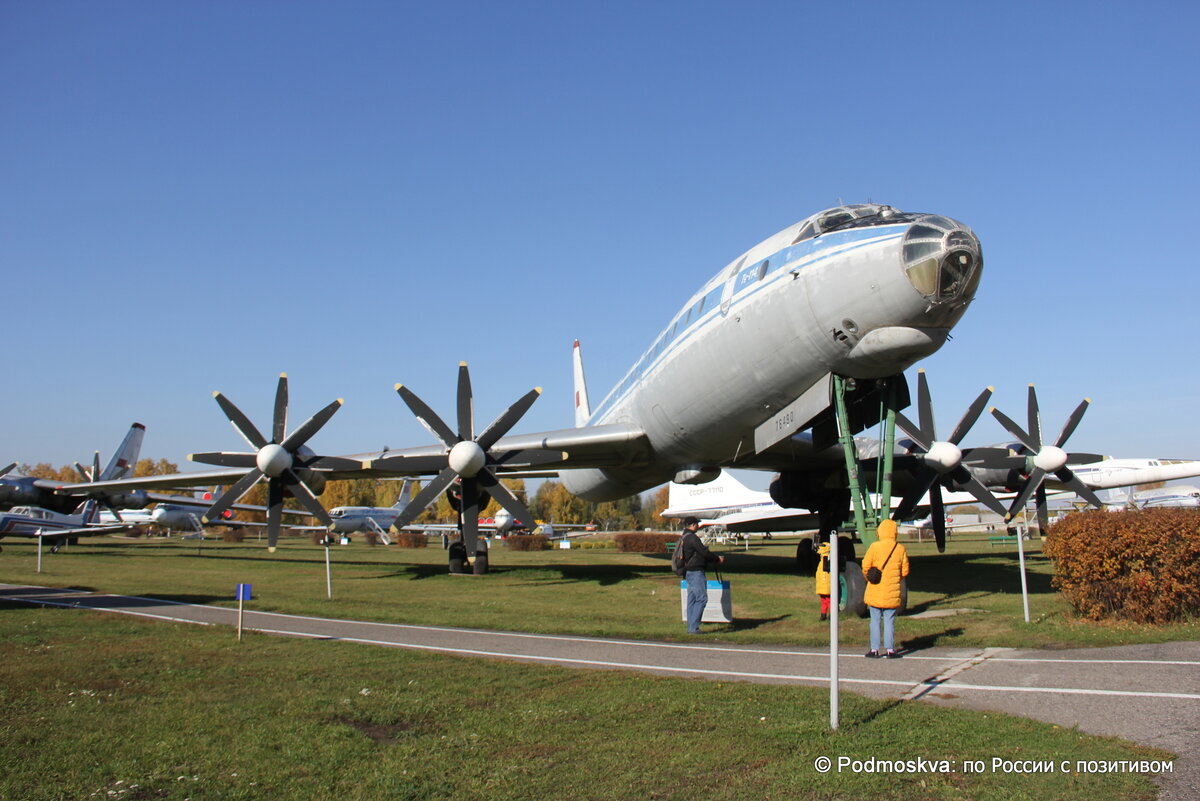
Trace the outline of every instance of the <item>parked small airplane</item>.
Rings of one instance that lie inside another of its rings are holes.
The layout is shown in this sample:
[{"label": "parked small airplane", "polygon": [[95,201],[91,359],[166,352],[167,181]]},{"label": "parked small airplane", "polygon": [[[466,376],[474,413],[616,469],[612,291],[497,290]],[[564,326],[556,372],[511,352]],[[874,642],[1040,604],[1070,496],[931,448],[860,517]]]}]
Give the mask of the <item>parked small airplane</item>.
[{"label": "parked small airplane", "polygon": [[128,529],[130,524],[98,525],[97,520],[97,503],[92,499],[83,504],[78,514],[64,514],[43,508],[27,506],[14,508],[0,514],[0,537],[29,537],[47,539],[52,543],[51,552],[57,552],[66,541],[79,537],[96,536]]}]

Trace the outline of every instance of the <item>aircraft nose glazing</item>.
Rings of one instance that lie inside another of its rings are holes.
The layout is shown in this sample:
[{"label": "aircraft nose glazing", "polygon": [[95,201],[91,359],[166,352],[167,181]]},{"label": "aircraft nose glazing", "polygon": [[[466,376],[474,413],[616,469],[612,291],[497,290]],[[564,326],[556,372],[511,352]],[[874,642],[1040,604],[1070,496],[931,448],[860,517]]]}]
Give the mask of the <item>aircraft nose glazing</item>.
[{"label": "aircraft nose glazing", "polygon": [[983,264],[982,250],[978,239],[970,229],[961,223],[939,215],[926,215],[913,223],[905,234],[903,248],[903,263],[908,280],[929,302],[930,306],[957,305],[971,300],[980,280]]}]

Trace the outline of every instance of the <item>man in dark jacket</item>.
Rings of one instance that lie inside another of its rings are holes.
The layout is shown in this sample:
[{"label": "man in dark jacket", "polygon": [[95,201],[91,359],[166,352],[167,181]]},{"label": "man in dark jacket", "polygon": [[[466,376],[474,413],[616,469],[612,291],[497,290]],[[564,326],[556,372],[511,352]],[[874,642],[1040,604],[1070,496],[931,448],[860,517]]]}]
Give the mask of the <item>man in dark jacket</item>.
[{"label": "man in dark jacket", "polygon": [[699,520],[695,517],[688,517],[684,519],[684,531],[678,546],[682,550],[687,588],[687,613],[688,633],[693,634],[700,634],[700,625],[708,599],[706,569],[710,565],[714,565],[724,562],[724,556],[719,556],[711,553],[698,536]]}]

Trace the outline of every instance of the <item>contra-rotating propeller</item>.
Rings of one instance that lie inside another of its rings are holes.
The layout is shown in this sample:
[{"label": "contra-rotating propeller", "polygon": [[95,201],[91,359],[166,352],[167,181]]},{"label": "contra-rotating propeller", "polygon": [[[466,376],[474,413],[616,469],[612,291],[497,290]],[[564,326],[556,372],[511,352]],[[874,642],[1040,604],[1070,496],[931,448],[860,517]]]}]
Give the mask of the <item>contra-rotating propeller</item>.
[{"label": "contra-rotating propeller", "polygon": [[340,457],[317,456],[304,444],[324,426],[344,402],[340,398],[319,411],[288,435],[286,431],[288,399],[287,373],[281,373],[277,387],[271,440],[267,440],[241,410],[219,392],[214,392],[214,397],[234,427],[257,452],[251,453],[214,452],[191,454],[188,458],[193,461],[235,468],[249,468],[241,478],[223,492],[201,518],[205,524],[220,519],[225,512],[263,478],[268,480],[268,543],[270,550],[274,550],[280,532],[284,493],[288,492],[325,526],[333,524],[310,485],[314,477],[313,468],[342,470],[361,468],[361,462]]},{"label": "contra-rotating propeller", "polygon": [[397,530],[413,521],[423,510],[456,481],[461,484],[463,534],[468,551],[473,550],[478,536],[478,516],[481,489],[490,495],[515,518],[530,524],[534,519],[526,505],[515,497],[497,478],[493,468],[500,465],[533,464],[542,456],[550,456],[557,461],[561,454],[545,454],[535,451],[493,451],[493,446],[519,421],[541,394],[541,388],[535,388],[521,397],[492,422],[480,435],[475,435],[472,390],[467,362],[460,362],[457,392],[457,430],[451,429],[434,411],[402,383],[395,386],[396,391],[417,418],[447,448],[444,453],[425,456],[407,456],[400,454],[375,460],[368,465],[372,468],[417,472],[439,470],[438,474],[421,489],[392,524]]},{"label": "contra-rotating propeller", "polygon": [[[967,409],[947,441],[937,440],[930,393],[925,372],[922,368],[918,373],[918,413],[920,425],[915,425],[902,414],[897,412],[896,422],[924,453],[920,458],[921,465],[913,482],[896,512],[896,519],[907,519],[925,494],[929,493],[933,528],[938,551],[945,552],[945,527],[944,506],[941,490],[943,481],[963,487],[983,504],[999,514],[1005,514],[1005,508],[991,493],[963,464],[963,453],[958,445],[980,416],[994,389],[990,387],[984,390]],[[992,455],[993,449],[972,449],[972,458]]]},{"label": "contra-rotating propeller", "polygon": [[1047,474],[1052,473],[1068,488],[1097,508],[1101,508],[1103,504],[1093,491],[1079,480],[1069,468],[1068,463],[1084,463],[1101,460],[1101,456],[1093,454],[1067,453],[1061,448],[1075,430],[1091,402],[1086,397],[1070,415],[1054,445],[1043,444],[1039,407],[1033,383],[1028,386],[1028,432],[993,406],[991,412],[1001,424],[1019,440],[1026,450],[1022,469],[1028,476],[1005,516],[1006,520],[1011,520],[1036,490],[1039,519],[1045,517],[1046,497],[1043,485]]},{"label": "contra-rotating propeller", "polygon": [[[101,473],[100,466],[100,455],[99,451],[94,451],[92,467],[90,471],[78,462],[73,463],[78,474],[82,477],[83,481],[88,483],[99,481]],[[107,499],[107,496],[100,496],[99,500],[114,516],[117,522],[124,522],[119,510],[116,506]]]}]

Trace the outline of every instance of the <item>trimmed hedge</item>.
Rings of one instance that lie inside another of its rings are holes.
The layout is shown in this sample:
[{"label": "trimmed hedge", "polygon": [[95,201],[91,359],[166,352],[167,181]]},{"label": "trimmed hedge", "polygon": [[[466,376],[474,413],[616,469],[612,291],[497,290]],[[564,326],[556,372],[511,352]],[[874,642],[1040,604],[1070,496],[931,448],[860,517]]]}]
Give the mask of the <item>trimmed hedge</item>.
[{"label": "trimmed hedge", "polygon": [[1043,552],[1057,564],[1052,583],[1084,618],[1094,620],[1111,618],[1143,623],[1167,623],[1200,614],[1200,510],[1167,508],[1125,512],[1094,511],[1070,515],[1050,527]]},{"label": "trimmed hedge", "polygon": [[390,535],[394,545],[404,548],[425,548],[428,544],[428,538],[424,532],[402,531],[400,533]]},{"label": "trimmed hedge", "polygon": [[678,542],[681,535],[668,533],[636,532],[615,534],[614,538],[617,550],[621,552],[651,554],[666,553],[668,543]]},{"label": "trimmed hedge", "polygon": [[509,536],[506,541],[508,549],[516,551],[538,551],[549,550],[551,546],[548,538],[543,535],[534,534],[532,535],[519,535]]}]

